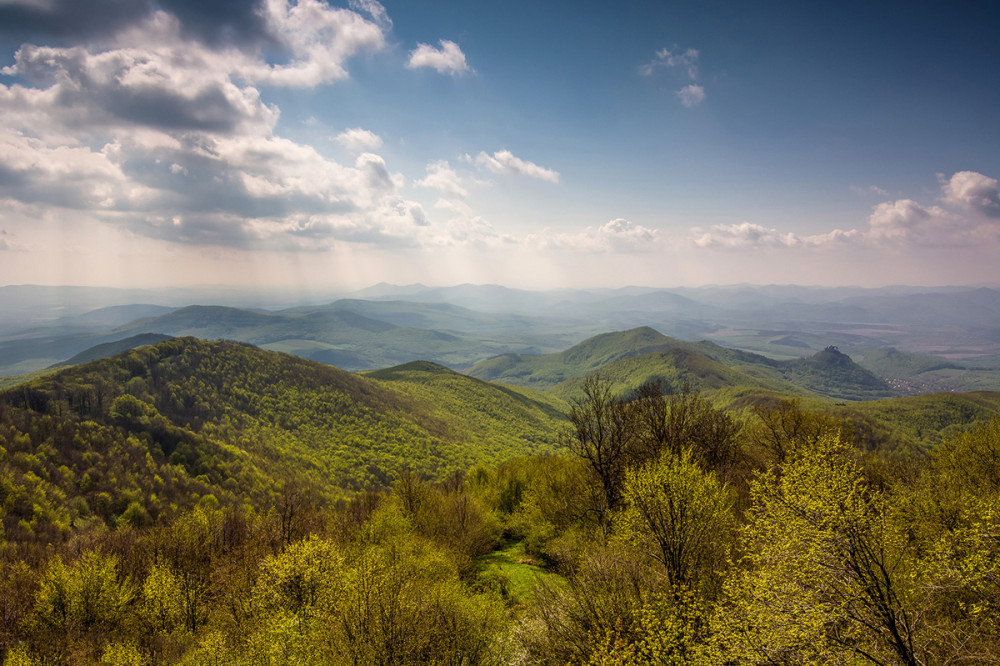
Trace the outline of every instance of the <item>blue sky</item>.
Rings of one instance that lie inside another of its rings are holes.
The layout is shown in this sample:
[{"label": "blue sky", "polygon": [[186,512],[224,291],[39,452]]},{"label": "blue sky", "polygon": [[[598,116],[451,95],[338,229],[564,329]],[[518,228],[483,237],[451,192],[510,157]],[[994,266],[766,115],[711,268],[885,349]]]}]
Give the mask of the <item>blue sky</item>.
[{"label": "blue sky", "polygon": [[999,47],[993,3],[837,2],[506,2],[502,3],[285,0],[199,2],[171,0],[0,0],[0,284],[40,283],[145,286],[204,284],[359,287],[378,282],[499,283],[528,288],[738,283],[861,284],[1000,284],[1000,200]]}]

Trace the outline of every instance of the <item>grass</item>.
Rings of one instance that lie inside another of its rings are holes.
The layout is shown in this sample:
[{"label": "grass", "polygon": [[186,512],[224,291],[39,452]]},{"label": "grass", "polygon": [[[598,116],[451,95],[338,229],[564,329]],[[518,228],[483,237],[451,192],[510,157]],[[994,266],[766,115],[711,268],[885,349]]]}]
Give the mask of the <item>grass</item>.
[{"label": "grass", "polygon": [[564,581],[562,577],[541,567],[527,554],[522,541],[512,541],[504,544],[498,549],[477,558],[480,578],[487,579],[497,573],[506,583],[511,600],[518,605],[524,605],[531,601],[536,582],[542,581],[556,585],[562,585]]}]

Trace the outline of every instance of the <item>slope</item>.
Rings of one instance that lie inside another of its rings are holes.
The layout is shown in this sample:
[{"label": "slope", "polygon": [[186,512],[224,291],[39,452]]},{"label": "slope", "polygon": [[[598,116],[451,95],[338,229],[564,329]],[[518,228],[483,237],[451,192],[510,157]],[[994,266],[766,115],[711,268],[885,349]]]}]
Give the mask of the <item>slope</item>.
[{"label": "slope", "polygon": [[500,382],[546,390],[569,379],[581,377],[615,361],[686,344],[678,340],[665,336],[650,327],[641,327],[627,331],[606,333],[592,337],[564,351],[545,355],[509,354],[496,357],[476,364],[469,371],[469,375],[488,381]]},{"label": "slope", "polygon": [[146,333],[133,336],[116,341],[94,346],[60,363],[54,365],[53,368],[76,365],[102,359],[142,346],[158,343],[170,339],[170,336],[152,333]]},{"label": "slope", "polygon": [[179,338],[64,370],[0,393],[0,485],[29,488],[23,501],[9,498],[4,525],[9,539],[28,538],[39,524],[63,531],[76,519],[93,518],[110,524],[176,512],[210,493],[226,503],[243,497],[264,506],[281,485],[293,479],[329,497],[391,484],[404,467],[422,476],[440,479],[451,472],[521,454],[550,450],[563,418],[550,399],[539,399],[448,372],[444,382],[426,382],[415,390],[412,380],[399,377],[367,378],[299,358],[239,344]]},{"label": "slope", "polygon": [[804,396],[820,395],[838,399],[868,399],[892,395],[891,389],[880,379],[851,361],[849,357],[832,348],[805,359],[779,361],[756,354],[725,348],[708,341],[689,343],[665,336],[647,326],[627,331],[603,334],[586,340],[563,352],[545,355],[504,355],[476,364],[468,373],[474,377],[550,391],[567,399],[584,376],[598,370],[616,382],[623,391],[649,380],[661,379],[676,390],[686,383],[697,389],[718,389],[737,386],[754,387]]},{"label": "slope", "polygon": [[[609,363],[599,368],[602,377],[611,381],[616,393],[625,394],[647,382],[658,381],[670,390],[679,391],[685,386],[698,391],[712,391],[735,387],[746,387],[801,397],[819,397],[815,393],[799,385],[785,380],[773,372],[753,365],[731,366],[721,363],[694,349],[680,346],[629,357]],[[564,381],[549,390],[551,394],[565,400],[570,400],[578,394],[584,376],[577,376]]]}]

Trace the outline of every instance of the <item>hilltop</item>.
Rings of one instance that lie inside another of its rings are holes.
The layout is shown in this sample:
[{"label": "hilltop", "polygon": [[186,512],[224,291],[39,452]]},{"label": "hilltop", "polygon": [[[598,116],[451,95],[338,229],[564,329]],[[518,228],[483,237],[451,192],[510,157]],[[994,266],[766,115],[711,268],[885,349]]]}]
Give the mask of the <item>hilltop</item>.
[{"label": "hilltop", "polygon": [[469,375],[486,380],[513,384],[550,392],[564,398],[570,397],[585,375],[598,370],[624,391],[651,380],[659,380],[676,391],[686,384],[698,390],[707,390],[738,387],[751,387],[803,396],[824,396],[829,398],[857,400],[892,396],[893,392],[887,384],[832,346],[805,359],[776,360],[757,354],[724,348],[712,342],[687,342],[666,336],[649,327],[640,327],[632,330],[602,334],[588,339],[562,352],[544,355],[508,354],[478,363],[469,370]]},{"label": "hilltop", "polygon": [[0,392],[0,445],[19,478],[29,473],[46,512],[8,515],[7,539],[26,538],[33,520],[65,530],[78,517],[94,516],[113,524],[129,512],[156,517],[210,494],[223,501],[269,502],[275,490],[294,480],[329,498],[391,485],[403,469],[436,480],[479,463],[495,463],[514,456],[551,450],[564,417],[552,400],[496,386],[435,366],[391,369],[367,378],[329,366],[243,344],[177,338],[64,370]]}]

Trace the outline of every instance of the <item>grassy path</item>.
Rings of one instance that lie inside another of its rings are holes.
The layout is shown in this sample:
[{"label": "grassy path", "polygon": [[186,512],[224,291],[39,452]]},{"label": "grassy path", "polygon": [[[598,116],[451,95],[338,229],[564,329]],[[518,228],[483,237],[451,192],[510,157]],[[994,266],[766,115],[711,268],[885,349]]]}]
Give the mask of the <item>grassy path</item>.
[{"label": "grassy path", "polygon": [[511,598],[517,604],[524,604],[530,601],[535,583],[540,580],[558,585],[563,583],[562,577],[541,567],[532,557],[527,554],[521,541],[505,542],[500,548],[478,558],[477,563],[480,569],[479,577],[483,578],[498,577],[505,582]]}]

